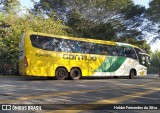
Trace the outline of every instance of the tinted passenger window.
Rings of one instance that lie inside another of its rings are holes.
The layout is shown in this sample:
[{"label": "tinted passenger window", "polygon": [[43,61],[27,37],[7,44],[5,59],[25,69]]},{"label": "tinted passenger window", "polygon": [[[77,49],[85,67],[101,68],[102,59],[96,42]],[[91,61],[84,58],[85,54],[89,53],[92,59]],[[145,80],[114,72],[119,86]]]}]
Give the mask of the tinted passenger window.
[{"label": "tinted passenger window", "polygon": [[124,56],[136,59],[136,55],[133,48],[120,46],[116,46],[101,44],[88,42],[78,41],[71,40],[67,39],[63,39],[51,37],[36,35],[31,35],[30,37],[32,45],[33,46],[37,48],[39,48],[45,50],[61,52],[71,52],[78,53],[95,54],[105,55],[118,56]]},{"label": "tinted passenger window", "polygon": [[133,48],[129,47],[130,48],[125,48],[124,51],[126,57],[128,57],[132,58],[137,59],[136,53],[135,52]]}]

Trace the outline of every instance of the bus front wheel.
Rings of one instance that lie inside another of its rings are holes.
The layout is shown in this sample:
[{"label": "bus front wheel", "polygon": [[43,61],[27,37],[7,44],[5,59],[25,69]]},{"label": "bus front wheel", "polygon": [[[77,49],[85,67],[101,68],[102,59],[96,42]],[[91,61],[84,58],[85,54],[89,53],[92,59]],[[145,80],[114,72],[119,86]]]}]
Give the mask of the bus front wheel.
[{"label": "bus front wheel", "polygon": [[73,80],[77,80],[81,78],[82,74],[80,69],[78,68],[72,68],[70,72],[70,78]]},{"label": "bus front wheel", "polygon": [[131,79],[135,76],[136,76],[135,72],[132,68],[132,70],[130,70],[129,79]]},{"label": "bus front wheel", "polygon": [[61,67],[61,68],[56,69],[56,79],[59,80],[63,80],[67,78],[68,76],[68,72],[65,68]]}]

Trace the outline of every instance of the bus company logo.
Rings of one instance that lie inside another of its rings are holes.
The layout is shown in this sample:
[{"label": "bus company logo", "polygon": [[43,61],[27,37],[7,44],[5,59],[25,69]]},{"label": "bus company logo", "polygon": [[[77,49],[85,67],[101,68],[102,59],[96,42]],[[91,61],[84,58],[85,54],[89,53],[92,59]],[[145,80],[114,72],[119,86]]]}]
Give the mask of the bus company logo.
[{"label": "bus company logo", "polygon": [[11,110],[11,105],[2,105],[2,110]]},{"label": "bus company logo", "polygon": [[80,60],[93,61],[97,61],[97,57],[93,56],[79,55],[65,54],[63,54],[63,59],[76,60]]},{"label": "bus company logo", "polygon": [[139,75],[144,75],[146,73],[143,71],[139,73],[141,74]]}]

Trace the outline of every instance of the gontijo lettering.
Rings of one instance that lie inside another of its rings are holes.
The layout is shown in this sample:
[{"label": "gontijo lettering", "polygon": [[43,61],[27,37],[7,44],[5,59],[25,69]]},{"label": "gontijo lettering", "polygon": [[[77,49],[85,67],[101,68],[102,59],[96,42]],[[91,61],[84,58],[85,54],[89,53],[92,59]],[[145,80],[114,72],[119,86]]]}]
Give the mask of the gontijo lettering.
[{"label": "gontijo lettering", "polygon": [[93,61],[97,61],[97,57],[93,56],[79,55],[65,54],[63,54],[63,59],[76,60],[84,60]]}]

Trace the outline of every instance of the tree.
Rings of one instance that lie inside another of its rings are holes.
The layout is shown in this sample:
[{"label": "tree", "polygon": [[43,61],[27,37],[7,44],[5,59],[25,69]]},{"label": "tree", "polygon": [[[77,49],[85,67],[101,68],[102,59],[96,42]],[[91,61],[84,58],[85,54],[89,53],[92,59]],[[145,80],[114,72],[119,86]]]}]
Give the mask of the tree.
[{"label": "tree", "polygon": [[15,74],[13,73],[17,71],[16,66],[18,62],[18,52],[19,54],[18,44],[22,33],[26,31],[31,31],[48,33],[60,35],[68,35],[65,31],[64,29],[68,29],[66,26],[62,25],[61,21],[60,20],[54,21],[54,18],[49,18],[45,19],[41,16],[35,16],[32,14],[27,14],[22,16],[18,16],[11,13],[12,14],[5,14],[7,15],[1,14],[0,16],[4,18],[1,18],[0,21],[0,31],[2,31],[2,33],[0,35],[0,66],[1,68],[0,73],[3,74]]},{"label": "tree", "polygon": [[19,0],[0,0],[0,11],[4,13],[7,13],[9,12],[12,13],[10,12],[14,13],[18,12],[19,7],[20,9],[20,4]]},{"label": "tree", "polygon": [[151,63],[149,69],[149,73],[156,74],[157,74],[160,68],[160,51],[156,50],[153,54],[152,52],[151,59]]},{"label": "tree", "polygon": [[129,6],[120,11],[124,14],[124,19],[122,20],[123,24],[127,27],[127,30],[125,30],[124,34],[129,34],[130,37],[135,37],[135,39],[140,40],[146,40],[145,38],[147,37],[144,37],[142,32],[140,32],[144,30],[142,28],[141,30],[141,25],[142,27],[145,19],[145,15],[144,15],[146,11],[145,7],[138,5],[130,4],[132,5],[127,5]]},{"label": "tree", "polygon": [[154,42],[158,39],[160,39],[160,0],[152,0],[151,2],[150,0],[149,7],[147,10],[146,15],[148,19],[152,21],[152,23],[151,23],[149,28],[149,26],[147,27],[149,32],[152,32],[153,37],[152,38],[152,42]]},{"label": "tree", "polygon": [[[93,20],[91,21],[102,23],[100,22],[105,22],[109,20],[114,16],[122,9],[129,5],[129,4],[133,4],[132,0],[95,0],[46,0],[40,0],[40,2],[36,3],[35,1],[35,3],[33,11],[36,13],[40,12],[44,12],[42,13],[45,14],[49,16],[56,16],[64,21],[67,21],[67,16],[72,13],[75,12],[80,13],[83,17],[84,18],[88,20]],[[72,16],[74,16],[73,14]]]},{"label": "tree", "polygon": [[158,22],[159,24],[160,20],[160,0],[152,0],[151,2],[150,0],[149,7],[147,10],[147,14],[149,19],[153,20],[154,22]]},{"label": "tree", "polygon": [[137,18],[145,12],[145,8],[141,6],[137,5],[133,5],[135,4],[130,0],[86,0],[47,0],[49,1],[44,0],[40,0],[40,2],[35,4],[34,8],[34,12],[38,13],[38,11],[42,12],[49,16],[53,16],[59,18],[63,20],[65,24],[71,28],[70,33],[74,34],[76,36],[92,38],[96,38],[106,40],[116,40],[116,38],[121,38],[129,36],[132,36],[133,38],[140,39],[142,34],[140,34],[142,33],[135,28],[141,24],[139,23],[143,21],[136,21],[136,16]]}]

